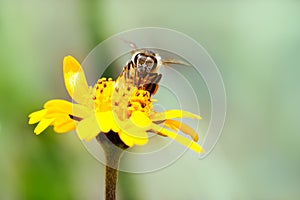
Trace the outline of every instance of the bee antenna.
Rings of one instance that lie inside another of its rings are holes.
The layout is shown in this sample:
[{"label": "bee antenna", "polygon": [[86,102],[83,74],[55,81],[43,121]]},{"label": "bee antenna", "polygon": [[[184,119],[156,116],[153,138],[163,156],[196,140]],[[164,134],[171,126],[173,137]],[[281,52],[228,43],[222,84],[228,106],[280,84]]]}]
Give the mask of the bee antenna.
[{"label": "bee antenna", "polygon": [[131,53],[133,54],[133,53],[139,49],[136,44],[132,42],[122,38],[120,39],[125,43],[129,44],[129,45],[132,49]]}]

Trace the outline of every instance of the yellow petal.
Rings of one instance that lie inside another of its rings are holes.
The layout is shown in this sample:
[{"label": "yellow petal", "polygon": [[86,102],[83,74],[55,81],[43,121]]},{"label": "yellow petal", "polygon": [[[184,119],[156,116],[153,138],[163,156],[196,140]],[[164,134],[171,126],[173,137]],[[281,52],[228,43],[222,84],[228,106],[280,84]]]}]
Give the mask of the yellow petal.
[{"label": "yellow petal", "polygon": [[68,115],[70,114],[77,117],[82,118],[86,118],[95,112],[85,106],[78,104],[74,104],[70,102],[63,100],[55,99],[57,100],[51,100],[46,103],[45,103],[44,107],[48,110],[47,118],[48,117],[49,119],[52,113],[55,117],[58,114],[63,114],[61,113]]},{"label": "yellow petal", "polygon": [[193,139],[193,140],[197,142],[199,138],[198,134],[188,125],[182,122],[174,120],[167,120],[164,122],[164,126],[165,125],[170,128],[174,130],[179,130],[186,134],[191,136]]},{"label": "yellow petal", "polygon": [[62,126],[67,123],[71,123],[75,124],[75,122],[68,116],[70,115],[62,114],[57,114],[55,117],[55,122],[54,120],[53,125],[54,127],[58,127]]},{"label": "yellow petal", "polygon": [[63,133],[68,132],[72,130],[75,130],[76,129],[75,122],[73,121],[67,121],[63,123],[58,125],[54,125],[54,131],[58,133]]},{"label": "yellow petal", "polygon": [[[128,132],[132,130],[125,131],[127,132],[120,131],[119,134],[120,139],[128,146],[139,145],[145,145],[148,141],[148,137],[146,132],[145,131],[133,132]],[[134,137],[137,135],[139,135],[138,137]]]},{"label": "yellow petal", "polygon": [[98,135],[101,131],[97,122],[97,120],[95,116],[91,116],[85,119],[84,119],[77,124],[77,128],[76,129],[78,136],[81,140],[86,139],[90,139]]},{"label": "yellow petal", "polygon": [[134,111],[131,116],[130,118],[133,123],[137,126],[143,128],[149,126],[152,122],[147,115],[140,111]]},{"label": "yellow petal", "polygon": [[76,60],[71,56],[67,56],[64,58],[63,65],[64,79],[66,88],[70,96],[77,102],[81,104],[86,104],[86,103],[90,97],[90,95],[89,97],[90,92],[85,76],[84,72],[77,60]]},{"label": "yellow petal", "polygon": [[205,152],[204,151],[200,145],[195,142],[188,139],[183,136],[170,131],[166,129],[162,128],[159,126],[155,124],[152,124],[152,129],[158,132],[175,140],[181,144],[199,153]]},{"label": "yellow petal", "polygon": [[38,135],[42,132],[49,126],[50,126],[53,121],[55,120],[54,118],[50,119],[43,118],[42,120],[41,118],[41,120],[34,130],[34,132],[37,136]]},{"label": "yellow petal", "polygon": [[72,113],[73,105],[72,103],[67,101],[58,99],[54,99],[49,101],[44,104],[44,108],[48,110],[50,114],[51,112],[55,113],[57,112],[62,113],[66,113],[70,114]]},{"label": "yellow petal", "polygon": [[112,111],[109,111],[105,112],[97,112],[96,115],[98,124],[102,132],[106,133],[113,129],[114,132],[118,132],[120,131],[120,127],[117,125],[116,120],[118,120],[114,117],[118,117],[113,115]]},{"label": "yellow petal", "polygon": [[145,128],[140,128],[134,125],[132,125],[126,129],[122,130],[124,132],[129,136],[134,138],[144,140],[148,140],[148,135]]},{"label": "yellow petal", "polygon": [[42,118],[46,115],[47,111],[46,109],[42,109],[42,110],[37,111],[30,114],[29,117],[30,118],[28,123],[30,124],[34,124],[40,121],[41,121]]},{"label": "yellow petal", "polygon": [[127,146],[132,147],[134,144],[134,139],[121,131],[118,133],[118,134],[120,138]]},{"label": "yellow petal", "polygon": [[96,113],[97,123],[99,126],[102,132],[106,133],[110,131],[111,130],[111,126],[114,122],[113,123],[113,119],[111,115],[111,111],[106,111],[108,112],[98,112]]},{"label": "yellow petal", "polygon": [[94,111],[90,109],[85,106],[78,104],[73,104],[73,108],[72,115],[80,118],[86,118],[94,114]]},{"label": "yellow petal", "polygon": [[51,112],[53,113],[48,113],[43,117],[45,118],[49,118],[47,119],[53,118],[58,119],[62,118],[66,119],[67,117],[67,120],[72,120],[69,116],[69,114],[67,113],[60,113],[56,112],[56,113]]},{"label": "yellow petal", "polygon": [[115,132],[119,132],[120,130],[120,128],[117,123],[118,122],[117,119],[118,121],[118,116],[111,111],[110,111],[109,115],[110,119],[110,124],[111,130]]},{"label": "yellow petal", "polygon": [[[150,128],[149,127],[148,123],[142,124],[139,122],[134,123],[132,119],[123,121],[119,120],[117,117],[114,119],[118,126],[120,130],[118,131],[120,138],[125,144],[129,146],[138,145],[143,145],[147,143],[148,141],[148,135],[146,131]],[[138,113],[137,115],[132,115],[135,117],[133,118],[137,118],[139,115]],[[143,113],[140,117],[144,118],[145,116]],[[146,126],[140,126],[142,125],[148,125]]]},{"label": "yellow petal", "polygon": [[162,121],[167,119],[178,118],[194,118],[199,120],[202,119],[201,117],[195,114],[191,113],[187,111],[179,110],[168,110],[166,111],[157,113],[153,113],[150,115],[150,119],[153,121]]}]

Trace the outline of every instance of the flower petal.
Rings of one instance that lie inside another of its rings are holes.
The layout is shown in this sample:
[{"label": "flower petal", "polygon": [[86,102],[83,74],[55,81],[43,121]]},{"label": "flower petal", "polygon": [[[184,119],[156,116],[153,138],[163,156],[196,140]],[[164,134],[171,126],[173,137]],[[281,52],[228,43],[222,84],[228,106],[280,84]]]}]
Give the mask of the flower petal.
[{"label": "flower petal", "polygon": [[48,110],[50,114],[51,113],[58,113],[56,112],[63,113],[67,113],[71,114],[72,112],[73,105],[72,103],[65,100],[57,99],[53,99],[55,100],[50,100],[48,101],[44,104],[44,108]]},{"label": "flower petal", "polygon": [[102,132],[106,133],[110,131],[112,127],[112,126],[116,126],[113,124],[115,123],[113,117],[111,113],[111,111],[106,111],[108,112],[97,112],[96,115],[97,121],[100,128]]},{"label": "flower petal", "polygon": [[60,133],[64,133],[69,131],[74,130],[76,129],[75,122],[68,116],[70,115],[63,114],[65,115],[61,114],[60,115],[56,115],[56,117],[53,123],[54,129],[55,132]]},{"label": "flower petal", "polygon": [[148,126],[153,122],[149,119],[150,118],[143,113],[144,112],[139,111],[134,111],[131,116],[130,118],[133,123],[137,126],[143,128]]},{"label": "flower petal", "polygon": [[85,106],[78,104],[74,104],[65,100],[55,99],[56,100],[51,100],[45,103],[44,108],[45,108],[49,111],[48,112],[47,116],[53,114],[55,115],[59,113],[63,113],[67,115],[72,114],[70,115],[75,116],[79,118],[86,118],[95,112],[91,112],[91,109],[90,109]]},{"label": "flower petal", "polygon": [[135,144],[134,139],[125,133],[121,131],[119,131],[118,134],[120,138],[127,146],[131,147]]},{"label": "flower petal", "polygon": [[[130,131],[132,130],[125,131],[127,132],[120,131],[119,134],[120,139],[128,146],[130,147],[134,145],[145,145],[148,141],[148,136],[146,132],[144,131],[135,132],[130,132]],[[135,137],[136,135],[140,135],[140,137]],[[131,133],[129,135],[129,132]],[[137,134],[138,133],[140,134]]]},{"label": "flower petal", "polygon": [[86,104],[90,96],[90,91],[87,83],[86,80],[84,72],[77,60],[76,60],[71,56],[67,56],[64,58],[63,65],[64,79],[66,88],[70,96],[77,102],[81,104]]},{"label": "flower petal", "polygon": [[41,120],[34,130],[34,132],[37,136],[38,135],[42,132],[49,126],[51,125],[51,123],[55,120],[54,118],[48,119],[45,118],[41,119]]},{"label": "flower petal", "polygon": [[94,112],[90,109],[85,106],[78,104],[73,104],[73,106],[72,115],[80,118],[86,118],[94,114]]},{"label": "flower petal", "polygon": [[76,129],[75,122],[73,121],[67,121],[61,124],[57,125],[54,126],[54,131],[57,133],[65,133]]},{"label": "flower petal", "polygon": [[46,115],[47,111],[46,109],[42,109],[42,110],[37,111],[30,114],[29,117],[30,118],[28,123],[30,124],[34,124],[40,121],[41,121],[42,118]]},{"label": "flower petal", "polygon": [[197,142],[199,138],[198,134],[188,125],[182,122],[174,120],[169,120],[171,119],[167,120],[163,123],[163,124],[168,127],[172,129],[177,131],[179,130],[186,134],[191,136],[195,142]]},{"label": "flower petal", "polygon": [[51,100],[45,103],[44,105],[44,109],[33,113],[29,115],[30,119],[29,120],[29,124],[40,122],[35,129],[34,133],[39,134],[47,128],[48,126],[53,125],[54,127],[54,131],[60,133],[75,129],[74,125],[74,121],[70,118],[69,114],[73,112],[72,111],[73,104],[64,100],[54,99],[56,100]]},{"label": "flower petal", "polygon": [[97,118],[93,115],[89,117],[85,119],[84,119],[77,124],[77,128],[76,129],[78,136],[81,140],[86,139],[84,140],[89,140],[98,135],[101,131],[101,130],[97,122]]},{"label": "flower petal", "polygon": [[202,119],[201,117],[195,114],[191,113],[187,111],[181,110],[167,110],[167,111],[155,113],[151,113],[150,118],[153,121],[162,121],[167,119],[178,118],[194,118],[199,120]]},{"label": "flower petal", "polygon": [[[149,118],[139,111],[135,111],[132,115],[129,120],[122,121],[117,118],[118,117],[114,118],[114,120],[117,124],[120,130],[118,131],[120,139],[128,146],[139,145],[143,145],[147,143],[148,141],[148,135],[146,131],[148,130],[150,125],[151,125],[151,120],[149,125]],[[141,121],[138,120],[143,120]]]},{"label": "flower petal", "polygon": [[117,123],[118,117],[118,116],[111,111],[110,111],[109,115],[110,119],[110,124],[111,130],[115,132],[119,132],[120,130],[120,128]]},{"label": "flower petal", "polygon": [[181,144],[199,153],[203,153],[204,151],[202,147],[198,144],[195,142],[190,140],[179,134],[177,134],[166,129],[162,128],[159,126],[155,124],[152,124],[152,129],[160,133],[161,134],[165,135],[175,140]]}]

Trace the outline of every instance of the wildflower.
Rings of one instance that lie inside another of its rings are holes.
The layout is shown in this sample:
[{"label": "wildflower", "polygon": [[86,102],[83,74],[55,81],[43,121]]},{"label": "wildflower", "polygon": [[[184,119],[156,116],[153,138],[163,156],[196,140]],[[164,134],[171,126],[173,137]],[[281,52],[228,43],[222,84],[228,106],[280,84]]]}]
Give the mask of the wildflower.
[{"label": "wildflower", "polygon": [[[180,110],[169,110],[162,112],[158,112],[153,109],[153,100],[149,92],[138,88],[129,83],[124,82],[121,77],[115,81],[110,78],[100,78],[94,87],[89,87],[86,81],[85,74],[79,63],[72,56],[66,56],[63,62],[63,69],[65,85],[69,94],[76,103],[56,99],[46,102],[43,109],[29,114],[29,124],[39,123],[34,130],[34,133],[38,135],[48,127],[53,126],[56,133],[64,133],[72,130],[76,130],[78,137],[82,140],[90,141],[98,135],[107,133],[112,131],[119,136],[123,143],[130,147],[137,145],[145,145],[148,141],[148,136],[147,132],[153,132],[163,136],[167,136],[197,152],[203,152],[201,146],[196,143],[198,140],[198,134],[190,127],[186,124],[174,119],[188,118],[201,119],[201,117],[186,111]],[[180,131],[190,136],[193,141],[175,132]]]}]

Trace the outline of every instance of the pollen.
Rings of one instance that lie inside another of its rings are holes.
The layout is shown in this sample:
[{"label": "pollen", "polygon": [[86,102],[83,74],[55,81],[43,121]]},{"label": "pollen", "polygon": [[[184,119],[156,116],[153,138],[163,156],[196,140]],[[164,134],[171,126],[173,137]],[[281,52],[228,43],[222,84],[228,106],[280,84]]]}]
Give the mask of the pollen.
[{"label": "pollen", "polygon": [[117,83],[110,78],[106,79],[107,78],[100,78],[95,86],[95,93],[93,97],[94,104],[96,112],[105,112],[111,110],[113,110],[121,120],[126,120],[124,119],[129,118],[134,111],[139,111],[143,112],[148,115],[152,107],[152,103],[149,92],[145,90],[136,88],[132,85],[128,84],[121,86],[127,89],[123,90],[122,88],[122,93],[119,93],[120,88],[121,87],[115,84]]},{"label": "pollen", "polygon": [[150,98],[150,93],[147,91],[140,89],[138,89],[131,97],[129,102],[130,104],[129,108],[128,108],[130,113],[132,113],[134,111],[141,111],[148,115],[150,111],[152,108],[152,102]]},{"label": "pollen", "polygon": [[94,98],[93,96],[95,110],[98,111],[103,112],[111,110],[111,98],[114,87],[115,82],[110,78],[109,79],[103,78],[102,78],[98,80],[96,85],[95,86],[95,91]]}]

